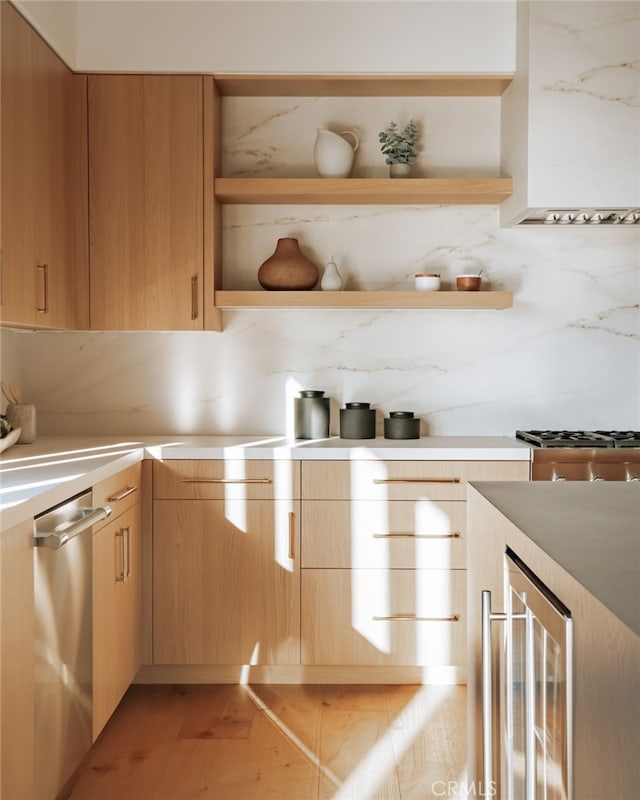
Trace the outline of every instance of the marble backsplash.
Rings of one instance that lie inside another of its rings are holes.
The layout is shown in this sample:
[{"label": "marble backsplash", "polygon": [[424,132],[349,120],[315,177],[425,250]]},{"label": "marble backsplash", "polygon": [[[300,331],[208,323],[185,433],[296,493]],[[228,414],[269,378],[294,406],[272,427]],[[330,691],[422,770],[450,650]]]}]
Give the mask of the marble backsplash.
[{"label": "marble backsplash", "polygon": [[[242,310],[225,312],[223,333],[2,332],[2,378],[21,382],[25,399],[36,404],[40,433],[191,433],[280,434],[291,431],[292,398],[300,388],[324,389],[333,400],[332,429],[338,433],[338,407],[349,401],[370,401],[378,411],[378,426],[390,410],[413,410],[422,420],[422,434],[512,434],[516,428],[640,428],[640,230],[636,227],[500,229],[498,206],[227,206],[223,215],[224,288],[257,288],[256,272],[281,236],[296,236],[304,252],[320,266],[335,258],[348,289],[410,289],[415,272],[440,271],[446,289],[458,272],[480,269],[491,288],[514,291],[514,307],[506,310]],[[418,118],[424,137],[417,173],[424,175],[499,175],[499,103],[496,99],[323,101],[287,98],[267,101],[224,100],[223,171],[225,175],[314,175],[312,151],[316,127],[356,131],[362,140],[353,175],[384,175],[386,171],[378,149],[377,133],[390,119]]]}]

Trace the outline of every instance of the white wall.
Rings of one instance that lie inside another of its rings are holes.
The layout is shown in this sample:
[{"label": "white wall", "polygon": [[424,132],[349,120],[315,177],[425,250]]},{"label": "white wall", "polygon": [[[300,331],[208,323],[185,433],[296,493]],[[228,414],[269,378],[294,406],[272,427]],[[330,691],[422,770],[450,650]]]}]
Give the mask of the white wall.
[{"label": "white wall", "polygon": [[[299,0],[284,2],[185,0],[80,0],[76,3],[34,0],[17,0],[24,12],[59,41],[61,31],[77,26],[76,45],[61,41],[72,66],[79,71],[329,72],[475,71],[512,72],[515,59],[513,30],[515,7],[514,0],[434,0],[430,2],[358,0]],[[67,6],[76,6],[76,20],[72,20]]]},{"label": "white wall", "polygon": [[31,24],[43,37],[57,54],[62,58],[69,67],[74,68],[77,62],[76,46],[77,42],[77,15],[78,3],[74,0],[11,0],[14,4]]}]

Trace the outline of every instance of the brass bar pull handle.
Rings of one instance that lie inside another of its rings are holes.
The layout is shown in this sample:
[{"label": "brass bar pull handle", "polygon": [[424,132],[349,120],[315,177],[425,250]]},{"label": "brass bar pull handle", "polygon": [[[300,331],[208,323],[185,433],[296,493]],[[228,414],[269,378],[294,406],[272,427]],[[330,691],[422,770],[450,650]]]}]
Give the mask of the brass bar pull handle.
[{"label": "brass bar pull handle", "polygon": [[125,529],[121,529],[115,532],[116,538],[121,540],[121,566],[120,571],[118,575],[116,575],[116,582],[125,582],[125,543],[124,539],[125,533]]},{"label": "brass bar pull handle", "polygon": [[48,264],[38,264],[37,267],[43,277],[43,281],[42,304],[38,303],[37,308],[38,313],[49,313],[49,268]]},{"label": "brass bar pull handle", "polygon": [[115,502],[120,501],[134,492],[137,491],[137,485],[132,487],[127,487],[116,494],[110,496],[106,499],[110,502]]},{"label": "brass bar pull handle", "polygon": [[130,579],[131,575],[131,555],[130,538],[131,540],[130,532],[130,528],[128,525],[125,529],[126,543],[126,551],[125,549],[126,557],[125,580]]},{"label": "brass bar pull handle", "polygon": [[461,479],[456,477],[448,477],[444,478],[400,478],[378,479],[373,479],[373,483],[378,485],[383,484],[422,484],[426,483],[447,484],[457,484],[461,483]]},{"label": "brass bar pull handle", "polygon": [[197,319],[198,315],[198,294],[197,290],[198,284],[198,278],[197,274],[191,277],[191,320]]},{"label": "brass bar pull handle", "polygon": [[389,533],[380,533],[372,534],[372,538],[377,539],[393,539],[402,538],[425,539],[449,539],[460,538],[461,534],[458,532],[454,532],[446,534],[418,534],[410,532],[393,532]]},{"label": "brass bar pull handle", "polygon": [[436,622],[457,622],[460,620],[460,616],[456,614],[445,616],[428,617],[415,615],[416,614],[395,614],[393,615],[381,616],[375,615],[370,618],[374,621],[404,621],[417,622],[421,621]]},{"label": "brass bar pull handle", "polygon": [[221,478],[184,478],[180,480],[182,483],[209,484],[271,484],[272,480],[269,478],[247,478],[243,479]]},{"label": "brass bar pull handle", "polygon": [[295,556],[295,513],[290,511],[288,516],[289,520],[289,559],[293,560]]}]

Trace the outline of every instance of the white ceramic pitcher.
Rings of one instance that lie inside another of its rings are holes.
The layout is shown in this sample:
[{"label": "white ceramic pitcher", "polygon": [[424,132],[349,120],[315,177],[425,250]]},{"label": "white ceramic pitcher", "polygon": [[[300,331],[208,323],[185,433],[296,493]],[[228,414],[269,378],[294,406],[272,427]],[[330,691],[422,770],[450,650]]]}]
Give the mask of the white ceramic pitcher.
[{"label": "white ceramic pitcher", "polygon": [[[317,129],[317,136],[314,147],[314,156],[317,173],[322,177],[331,178],[344,178],[349,177],[353,164],[355,153],[359,146],[359,140],[356,134],[351,131],[343,131],[340,135],[324,129]],[[353,146],[343,137],[347,135],[351,135],[356,142]]]}]

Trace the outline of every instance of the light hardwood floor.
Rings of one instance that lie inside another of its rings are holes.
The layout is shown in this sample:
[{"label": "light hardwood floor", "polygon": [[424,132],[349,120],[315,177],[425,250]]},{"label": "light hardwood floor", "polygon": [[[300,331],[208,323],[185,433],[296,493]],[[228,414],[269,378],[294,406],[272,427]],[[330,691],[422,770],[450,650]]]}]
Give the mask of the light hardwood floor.
[{"label": "light hardwood floor", "polygon": [[133,685],[65,790],[59,796],[59,800],[193,800],[210,797],[219,800],[369,800],[426,800],[451,796],[445,789],[446,782],[461,780],[466,768],[465,686],[209,685],[149,686]]}]

